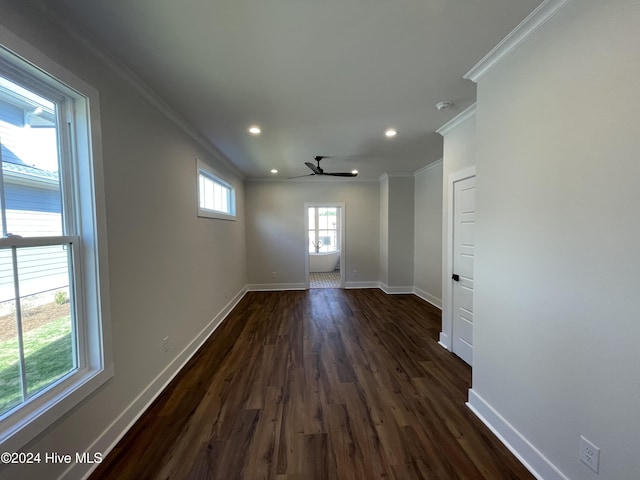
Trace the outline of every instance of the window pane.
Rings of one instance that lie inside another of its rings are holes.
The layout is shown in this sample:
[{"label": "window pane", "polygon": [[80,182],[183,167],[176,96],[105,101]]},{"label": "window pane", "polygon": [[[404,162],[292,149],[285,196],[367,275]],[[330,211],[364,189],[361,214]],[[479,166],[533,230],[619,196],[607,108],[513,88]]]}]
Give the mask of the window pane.
[{"label": "window pane", "polygon": [[221,201],[218,210],[227,213],[229,213],[229,189],[223,186],[221,186]]},{"label": "window pane", "polygon": [[319,223],[318,228],[321,229],[327,229],[328,227],[327,214],[327,209],[325,208],[318,208],[319,212],[318,223]]},{"label": "window pane", "polygon": [[69,291],[69,248],[58,245],[17,249],[18,270],[22,329],[27,395],[29,397],[50,385],[71,371],[76,367],[74,343],[72,336],[73,325]]},{"label": "window pane", "polygon": [[235,201],[234,197],[235,193],[234,189],[224,180],[218,177],[198,161],[198,169],[199,181],[198,185],[199,191],[199,205],[198,216],[212,218],[232,219],[235,215]]},{"label": "window pane", "polygon": [[308,213],[309,229],[312,230],[316,228],[315,225],[315,207],[309,207],[308,209]]},{"label": "window pane", "polygon": [[210,209],[215,209],[215,183],[212,179],[207,179],[207,208]]},{"label": "window pane", "polygon": [[214,183],[214,188],[213,186],[214,194],[214,200],[213,209],[220,211],[222,211],[222,207],[223,199],[222,201],[223,193],[221,185]]},{"label": "window pane", "polygon": [[222,212],[229,214],[231,214],[231,189],[201,173],[200,175],[200,194],[200,208]]},{"label": "window pane", "polygon": [[22,402],[22,397],[19,348],[15,304],[15,300],[9,300],[0,303],[0,416],[4,413]]},{"label": "window pane", "polygon": [[56,106],[53,102],[19,86],[0,76],[0,137],[2,161],[1,165],[4,179],[4,196],[6,203],[6,223],[7,233],[25,236],[40,236],[59,235],[63,233],[61,195],[58,152],[58,132],[56,116]]},{"label": "window pane", "polygon": [[315,231],[309,231],[309,252],[312,253],[317,251],[316,248],[316,238]]},{"label": "window pane", "polygon": [[200,175],[199,176],[199,187],[198,191],[199,195],[199,204],[200,208],[204,208],[204,184],[205,180],[204,176]]},{"label": "window pane", "polygon": [[201,193],[202,202],[203,208],[209,209],[213,209],[213,182],[209,178],[205,176],[200,176],[203,180],[203,187]]},{"label": "window pane", "polygon": [[20,377],[20,362],[17,323],[15,312],[16,308],[14,296],[11,250],[0,250],[0,415],[22,402],[22,393]]}]

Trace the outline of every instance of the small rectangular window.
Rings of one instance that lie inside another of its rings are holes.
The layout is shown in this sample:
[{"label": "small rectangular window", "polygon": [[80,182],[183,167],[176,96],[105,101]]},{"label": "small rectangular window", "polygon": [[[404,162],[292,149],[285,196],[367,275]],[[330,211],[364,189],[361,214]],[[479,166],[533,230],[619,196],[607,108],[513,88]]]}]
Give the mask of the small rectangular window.
[{"label": "small rectangular window", "polygon": [[198,178],[197,182],[198,196],[198,216],[202,217],[234,220],[236,216],[235,211],[235,189],[231,184],[222,179],[205,164],[198,160],[197,163],[197,170]]}]

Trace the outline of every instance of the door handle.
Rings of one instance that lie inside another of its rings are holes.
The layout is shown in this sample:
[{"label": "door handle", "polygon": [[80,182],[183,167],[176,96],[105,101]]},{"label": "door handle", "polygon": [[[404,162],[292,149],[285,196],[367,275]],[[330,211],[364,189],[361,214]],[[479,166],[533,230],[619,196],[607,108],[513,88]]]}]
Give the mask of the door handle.
[{"label": "door handle", "polygon": [[459,282],[459,278],[460,279],[458,274],[453,274],[452,277],[453,280],[457,282]]}]

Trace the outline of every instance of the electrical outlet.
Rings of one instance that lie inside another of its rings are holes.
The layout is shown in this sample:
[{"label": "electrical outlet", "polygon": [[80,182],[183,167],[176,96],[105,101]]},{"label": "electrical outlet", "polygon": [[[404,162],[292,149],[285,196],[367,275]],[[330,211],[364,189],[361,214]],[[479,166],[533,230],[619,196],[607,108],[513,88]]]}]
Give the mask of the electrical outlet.
[{"label": "electrical outlet", "polygon": [[356,279],[358,278],[358,272],[357,270],[353,270],[352,275],[353,278]]},{"label": "electrical outlet", "polygon": [[590,468],[595,472],[598,473],[599,465],[599,457],[600,449],[583,436],[580,436],[579,459],[582,462]]},{"label": "electrical outlet", "polygon": [[272,279],[276,279],[277,277],[277,272],[273,271],[275,272],[272,272],[271,277]]},{"label": "electrical outlet", "polygon": [[162,344],[163,352],[166,354],[169,350],[170,349],[169,344],[169,338],[168,336],[163,339]]}]

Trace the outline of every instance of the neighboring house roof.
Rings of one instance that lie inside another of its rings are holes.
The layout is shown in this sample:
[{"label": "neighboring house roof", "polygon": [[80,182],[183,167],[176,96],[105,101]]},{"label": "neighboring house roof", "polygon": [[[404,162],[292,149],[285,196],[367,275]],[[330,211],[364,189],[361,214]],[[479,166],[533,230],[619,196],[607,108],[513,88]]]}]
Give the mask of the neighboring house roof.
[{"label": "neighboring house roof", "polygon": [[36,181],[38,186],[51,185],[58,188],[59,182],[59,176],[58,172],[53,172],[26,165],[25,163],[19,164],[4,161],[2,166],[4,175],[8,177],[7,180],[11,181],[12,180],[17,183],[23,183],[27,184]]}]

